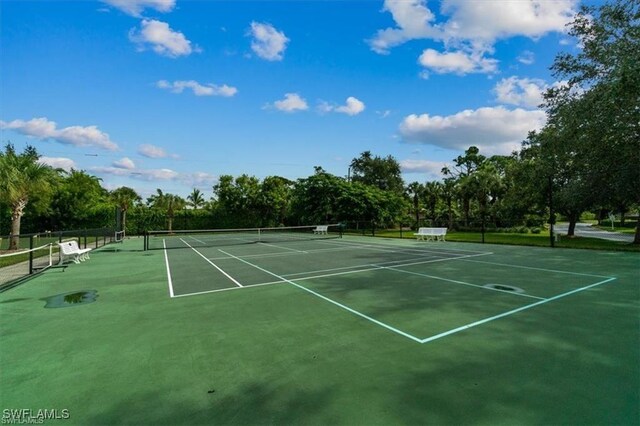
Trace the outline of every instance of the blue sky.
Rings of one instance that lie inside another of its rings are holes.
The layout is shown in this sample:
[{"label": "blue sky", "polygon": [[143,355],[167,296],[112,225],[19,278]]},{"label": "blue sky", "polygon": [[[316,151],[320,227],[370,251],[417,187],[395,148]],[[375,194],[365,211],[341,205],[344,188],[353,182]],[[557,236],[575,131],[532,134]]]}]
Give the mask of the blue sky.
[{"label": "blue sky", "polygon": [[240,1],[175,0],[1,1],[0,6],[0,134],[3,145],[10,140],[19,151],[31,143],[48,164],[68,169],[72,167],[100,177],[107,190],[129,185],[145,197],[159,189],[185,197],[195,187],[212,196],[211,188],[221,174],[278,175],[293,179],[309,176],[317,165],[336,175],[347,176],[350,161],[367,149],[380,156],[392,155],[401,163],[405,182],[440,179],[439,170],[470,145],[477,145],[485,155],[511,153],[530,131],[544,125],[545,115],[538,108],[541,91],[557,83],[548,69],[558,52],[577,52],[576,42],[565,34],[565,26],[580,5],[579,0],[470,0]]}]

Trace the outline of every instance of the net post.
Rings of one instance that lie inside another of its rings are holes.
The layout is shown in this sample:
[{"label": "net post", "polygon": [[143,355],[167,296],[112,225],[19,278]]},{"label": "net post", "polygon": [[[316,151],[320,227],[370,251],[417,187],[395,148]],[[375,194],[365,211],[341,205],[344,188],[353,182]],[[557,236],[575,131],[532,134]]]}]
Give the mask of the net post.
[{"label": "net post", "polygon": [[33,250],[32,250],[34,247],[33,241],[34,239],[33,235],[30,235],[29,238],[29,275],[33,274]]}]

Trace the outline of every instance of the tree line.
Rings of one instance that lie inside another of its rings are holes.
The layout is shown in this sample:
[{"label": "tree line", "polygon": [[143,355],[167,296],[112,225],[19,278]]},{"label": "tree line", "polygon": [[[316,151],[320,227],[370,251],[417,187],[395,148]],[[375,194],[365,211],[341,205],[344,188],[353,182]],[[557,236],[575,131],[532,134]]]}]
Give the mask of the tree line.
[{"label": "tree line", "polygon": [[[570,222],[569,235],[583,212],[594,212],[599,219],[610,213],[617,213],[623,218],[640,207],[640,28],[640,1],[617,1],[598,7],[583,7],[569,27],[569,33],[578,39],[583,49],[578,54],[559,54],[551,68],[555,77],[564,83],[546,91],[544,105],[548,118],[545,128],[530,133],[518,151],[506,156],[484,156],[476,146],[471,146],[442,170],[443,179],[426,182],[403,182],[399,162],[391,156],[382,157],[366,151],[351,161],[348,176],[335,176],[317,165],[312,175],[294,181],[276,175],[260,179],[247,174],[239,176],[222,175],[213,187],[213,198],[206,201],[201,190],[195,189],[185,198],[158,190],[144,201],[132,188],[124,187],[109,192],[101,186],[99,178],[78,170],[67,172],[41,164],[36,149],[30,146],[18,154],[9,142],[0,154],[0,234],[103,226],[113,223],[116,208],[127,232],[135,233],[150,229],[251,227],[329,223],[366,223],[377,227],[435,225],[452,228],[540,226],[554,221],[557,212]],[[640,227],[636,227],[635,244],[640,244]]]}]

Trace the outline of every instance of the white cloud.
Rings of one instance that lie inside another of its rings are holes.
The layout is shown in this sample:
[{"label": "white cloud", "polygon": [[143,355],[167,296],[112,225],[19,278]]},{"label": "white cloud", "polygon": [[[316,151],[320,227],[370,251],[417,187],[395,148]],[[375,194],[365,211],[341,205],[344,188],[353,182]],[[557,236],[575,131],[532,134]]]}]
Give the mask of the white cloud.
[{"label": "white cloud", "polygon": [[131,170],[135,169],[135,164],[131,159],[127,157],[120,158],[122,159],[117,160],[112,163],[113,167],[124,169]]},{"label": "white cloud", "polygon": [[196,172],[183,176],[182,181],[189,186],[202,187],[210,187],[215,184],[218,180],[215,176],[209,173],[201,172]]},{"label": "white cloud", "polygon": [[384,4],[383,11],[390,12],[397,26],[396,28],[387,28],[383,30],[379,30],[373,38],[368,41],[372,49],[376,52],[382,54],[388,54],[391,48],[413,39],[440,38],[439,34],[440,30],[431,24],[435,19],[435,16],[427,6],[425,0],[385,0]]},{"label": "white cloud", "polygon": [[340,106],[336,108],[336,111],[342,113],[352,116],[361,113],[365,108],[365,104],[361,101],[354,97],[348,97],[344,106]]},{"label": "white cloud", "polygon": [[320,113],[327,113],[332,112],[343,113],[352,116],[359,114],[366,108],[364,103],[358,99],[351,96],[346,99],[345,105],[338,106],[330,104],[324,101],[320,102],[317,108]]},{"label": "white cloud", "polygon": [[174,154],[168,154],[165,149],[154,145],[148,144],[143,144],[138,147],[138,153],[143,156],[149,158],[165,158],[169,157],[174,158],[178,158],[178,156]]},{"label": "white cloud", "polygon": [[190,55],[193,51],[199,51],[199,48],[192,48],[191,43],[182,33],[171,29],[167,23],[161,21],[145,19],[142,20],[140,29],[132,28],[129,33],[129,39],[138,45],[138,49],[142,51],[149,47],[155,52],[161,55],[173,58]]},{"label": "white cloud", "polygon": [[425,49],[419,58],[419,62],[422,66],[439,74],[446,73],[454,73],[460,75],[464,75],[470,73],[492,73],[497,71],[497,60],[483,57],[483,54],[473,53],[475,52],[467,53],[459,51],[440,53],[433,49]]},{"label": "white cloud", "polygon": [[287,44],[290,40],[286,37],[284,33],[274,28],[271,24],[252,22],[249,34],[252,38],[251,47],[254,52],[261,58],[270,61],[279,61],[283,59],[284,52]]},{"label": "white cloud", "polygon": [[385,0],[383,11],[390,12],[397,27],[379,30],[372,39],[368,40],[371,49],[380,54],[387,54],[391,48],[411,40],[427,39],[442,43],[445,51],[441,53],[431,48],[424,51],[420,61],[423,65],[441,73],[450,72],[461,74],[472,72],[492,73],[496,70],[497,61],[484,56],[493,54],[495,41],[516,36],[523,36],[536,39],[550,32],[564,32],[566,24],[572,20],[578,0],[558,0],[554,1],[542,0],[484,0],[480,1],[458,0],[443,0],[439,12],[440,22],[429,8],[426,0]]},{"label": "white cloud", "polygon": [[62,169],[66,171],[70,171],[72,169],[77,169],[77,165],[72,159],[61,157],[53,157],[41,156],[38,161],[39,163],[44,164],[50,166],[54,168],[58,168]]},{"label": "white cloud", "polygon": [[182,183],[190,187],[209,187],[217,182],[216,177],[206,172],[182,173],[167,168],[159,169],[141,169],[121,167],[115,163],[109,167],[93,167],[89,170],[99,175],[107,175],[123,177],[129,177],[133,179],[149,182],[158,181],[173,181]]},{"label": "white cloud", "polygon": [[207,83],[203,85],[193,80],[185,81],[179,81],[169,82],[165,80],[161,80],[156,83],[158,88],[167,89],[174,93],[182,93],[186,89],[191,89],[194,95],[199,96],[215,96],[232,97],[238,92],[237,88],[224,84],[220,86],[211,83]]},{"label": "white cloud", "polygon": [[432,161],[428,160],[420,160],[408,159],[400,161],[400,165],[402,173],[424,173],[429,175],[435,178],[442,178],[441,172],[442,168],[446,166],[445,162]]},{"label": "white cloud", "polygon": [[549,87],[544,81],[539,79],[519,78],[514,76],[500,80],[493,89],[496,96],[496,100],[501,103],[532,108],[536,108],[543,103],[543,94]]},{"label": "white cloud", "polygon": [[55,122],[43,117],[41,118],[34,118],[28,121],[16,120],[9,122],[0,121],[0,129],[9,129],[28,136],[37,138],[42,140],[51,139],[63,144],[78,146],[91,146],[101,148],[107,150],[114,151],[119,149],[116,143],[112,142],[108,134],[101,131],[95,126],[72,126],[58,129]]},{"label": "white cloud", "polygon": [[284,99],[274,102],[273,105],[268,105],[264,108],[275,108],[281,111],[288,112],[302,111],[308,109],[308,105],[305,99],[300,97],[297,93],[286,93]]},{"label": "white cloud", "polygon": [[153,9],[160,12],[170,12],[175,6],[175,0],[101,0],[104,2],[118,9],[131,16],[139,17],[142,11],[147,8]]},{"label": "white cloud", "polygon": [[540,37],[550,32],[565,32],[565,26],[572,20],[576,10],[577,0],[531,0],[527,1],[515,0],[508,1],[502,0],[487,0],[479,1],[457,0],[446,0],[442,3],[441,12],[450,16],[449,20],[444,24],[443,29],[448,40],[467,40],[476,43],[480,42],[491,44],[497,40],[519,35],[535,39]]},{"label": "white cloud", "polygon": [[118,176],[128,176],[137,179],[148,181],[163,180],[161,181],[176,180],[180,177],[180,173],[177,172],[170,169],[128,169],[119,167],[115,167],[94,167],[89,170],[99,174],[102,174]]},{"label": "white cloud", "polygon": [[517,60],[521,63],[526,65],[530,65],[534,63],[535,61],[535,56],[533,52],[526,50],[525,50],[518,56]]},{"label": "white cloud", "polygon": [[478,146],[484,151],[490,154],[507,154],[520,148],[520,144],[526,137],[529,131],[540,129],[546,121],[546,116],[544,112],[539,110],[528,111],[520,108],[509,110],[502,106],[481,108],[474,110],[465,110],[449,116],[431,116],[427,114],[418,115],[412,114],[404,118],[399,128],[400,133],[405,141],[413,143],[427,144],[455,150],[463,150],[472,145]]}]

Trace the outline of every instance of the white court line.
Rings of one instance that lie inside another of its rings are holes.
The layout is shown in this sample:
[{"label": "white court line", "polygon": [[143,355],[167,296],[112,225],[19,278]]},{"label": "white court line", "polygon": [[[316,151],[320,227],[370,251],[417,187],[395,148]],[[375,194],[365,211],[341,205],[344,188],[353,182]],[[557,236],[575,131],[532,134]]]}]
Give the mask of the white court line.
[{"label": "white court line", "polygon": [[227,273],[223,270],[201,253],[193,247],[183,239],[181,238],[182,241],[190,248],[194,251],[206,261],[213,266],[224,275],[233,282],[239,287],[243,287],[243,285],[241,284]]},{"label": "white court line", "polygon": [[564,271],[547,269],[535,267],[531,267],[511,264],[507,264],[492,262],[473,260],[466,260],[469,262],[481,263],[493,265],[502,266],[532,270],[536,270],[540,271],[556,273],[573,275],[584,276],[599,278],[610,278],[610,277],[592,274]]},{"label": "white court line", "polygon": [[190,238],[196,241],[197,242],[201,243],[203,245],[207,244],[205,242],[190,235],[191,236],[187,236]]},{"label": "white court line", "polygon": [[[386,252],[391,252],[431,254],[442,254],[457,255],[460,253],[466,253],[483,254],[488,252],[473,251],[469,250],[462,250],[450,249],[438,250],[417,248],[403,248],[397,245],[381,244],[376,243],[372,244],[365,244],[346,242],[324,241],[320,241],[323,243],[344,246],[362,248],[360,249],[374,250]],[[389,250],[394,249],[396,250]]]},{"label": "white court line", "polygon": [[504,293],[516,296],[532,298],[540,300],[546,300],[545,298],[526,294],[492,288],[466,282],[444,278],[421,273],[403,270],[393,266],[387,266],[383,269],[386,269],[408,274],[420,276],[449,282],[457,284],[480,288],[480,289],[490,291],[495,291]]},{"label": "white court line", "polygon": [[561,298],[610,282],[616,279],[615,277],[611,277],[605,280],[583,287],[546,299],[497,315],[459,327],[433,336],[420,340],[420,343],[427,343],[450,335],[462,331],[511,315]]},{"label": "white court line", "polygon": [[430,259],[426,260],[423,255],[423,257],[410,259],[403,259],[383,262],[371,263],[349,266],[309,271],[294,273],[286,274],[282,274],[283,277],[290,277],[298,275],[304,275],[313,273],[328,272],[337,271],[347,269],[361,268],[363,267],[368,268],[372,266],[377,267],[381,267],[383,265],[406,262],[411,262],[401,266],[406,266],[415,264],[412,262],[432,262],[444,260],[454,260],[461,257],[454,258],[448,257],[450,258]]},{"label": "white court line", "polygon": [[246,264],[273,276],[282,280],[294,286],[312,294],[343,309],[385,328],[391,331],[420,343],[420,339],[416,337],[390,326],[380,321],[374,319],[368,316],[320,294],[304,287],[290,280],[284,278],[263,268],[262,268],[247,261],[220,250],[223,253],[236,258],[238,260]]},{"label": "white court line", "polygon": [[172,280],[169,262],[168,257],[168,252],[166,248],[166,243],[164,239],[163,240],[164,254],[165,258],[166,268],[168,280],[169,292],[171,298],[175,297],[174,296],[174,292],[172,284]]},{"label": "white court line", "polygon": [[286,283],[286,281],[273,281],[264,283],[243,285],[242,287],[230,287],[219,289],[209,290],[198,292],[181,294],[175,296],[175,298],[191,296],[227,291],[233,290],[237,290],[248,289],[254,287],[264,286],[278,284]]},{"label": "white court line", "polygon": [[268,246],[280,249],[306,254],[308,252],[304,251],[291,248],[278,246],[273,244],[261,242],[258,242],[262,245]]},{"label": "white court line", "polygon": [[[337,240],[323,240],[319,242],[325,243],[343,245],[347,245],[368,246],[366,247],[375,246],[391,248],[402,248],[402,246],[395,244],[390,244],[375,242],[368,243],[352,241],[348,242]],[[472,250],[457,249],[449,247],[441,249],[435,249],[438,253],[444,250],[449,251],[457,252],[476,253],[483,253],[483,252]],[[420,245],[416,244],[413,245],[414,248],[406,249],[402,250],[410,250],[427,251],[434,250],[434,248],[429,248],[429,250],[425,250],[421,248],[421,242]],[[399,240],[397,239],[386,239],[392,241],[408,241],[405,239]],[[414,243],[417,242],[414,240],[410,240]],[[376,238],[375,236],[370,238]]]},{"label": "white court line", "polygon": [[[353,250],[353,247],[345,247],[339,248],[335,248],[315,249],[297,253],[288,252],[268,253],[257,254],[247,255],[237,255],[237,257],[245,259],[254,258],[265,258],[274,257],[289,256],[299,254],[310,254],[324,252],[335,252],[347,250]],[[210,257],[209,260],[218,260],[231,259],[227,256],[222,257]]]},{"label": "white court line", "polygon": [[[385,267],[371,264],[361,265],[367,268],[350,271],[345,271],[333,273],[317,275],[306,277],[293,278],[297,281],[310,280],[314,279],[338,276],[385,269]],[[426,260],[399,265],[394,266],[399,268],[402,267],[436,262],[457,260],[457,259],[484,255],[493,253],[484,253],[482,254],[470,255],[457,258],[449,258]],[[255,284],[243,285],[242,288],[248,288],[261,285],[269,285],[289,281],[284,276],[276,275],[282,281],[277,281]],[[215,290],[209,290],[201,292],[189,293],[180,295],[180,297],[210,293],[229,290],[230,289],[217,289]],[[231,258],[245,261],[240,257],[229,254],[219,249],[222,252],[230,256],[221,259],[229,259]],[[302,272],[299,274],[312,273],[310,272]],[[241,288],[230,288],[234,290],[238,290]],[[345,268],[337,268],[338,270]]]}]

